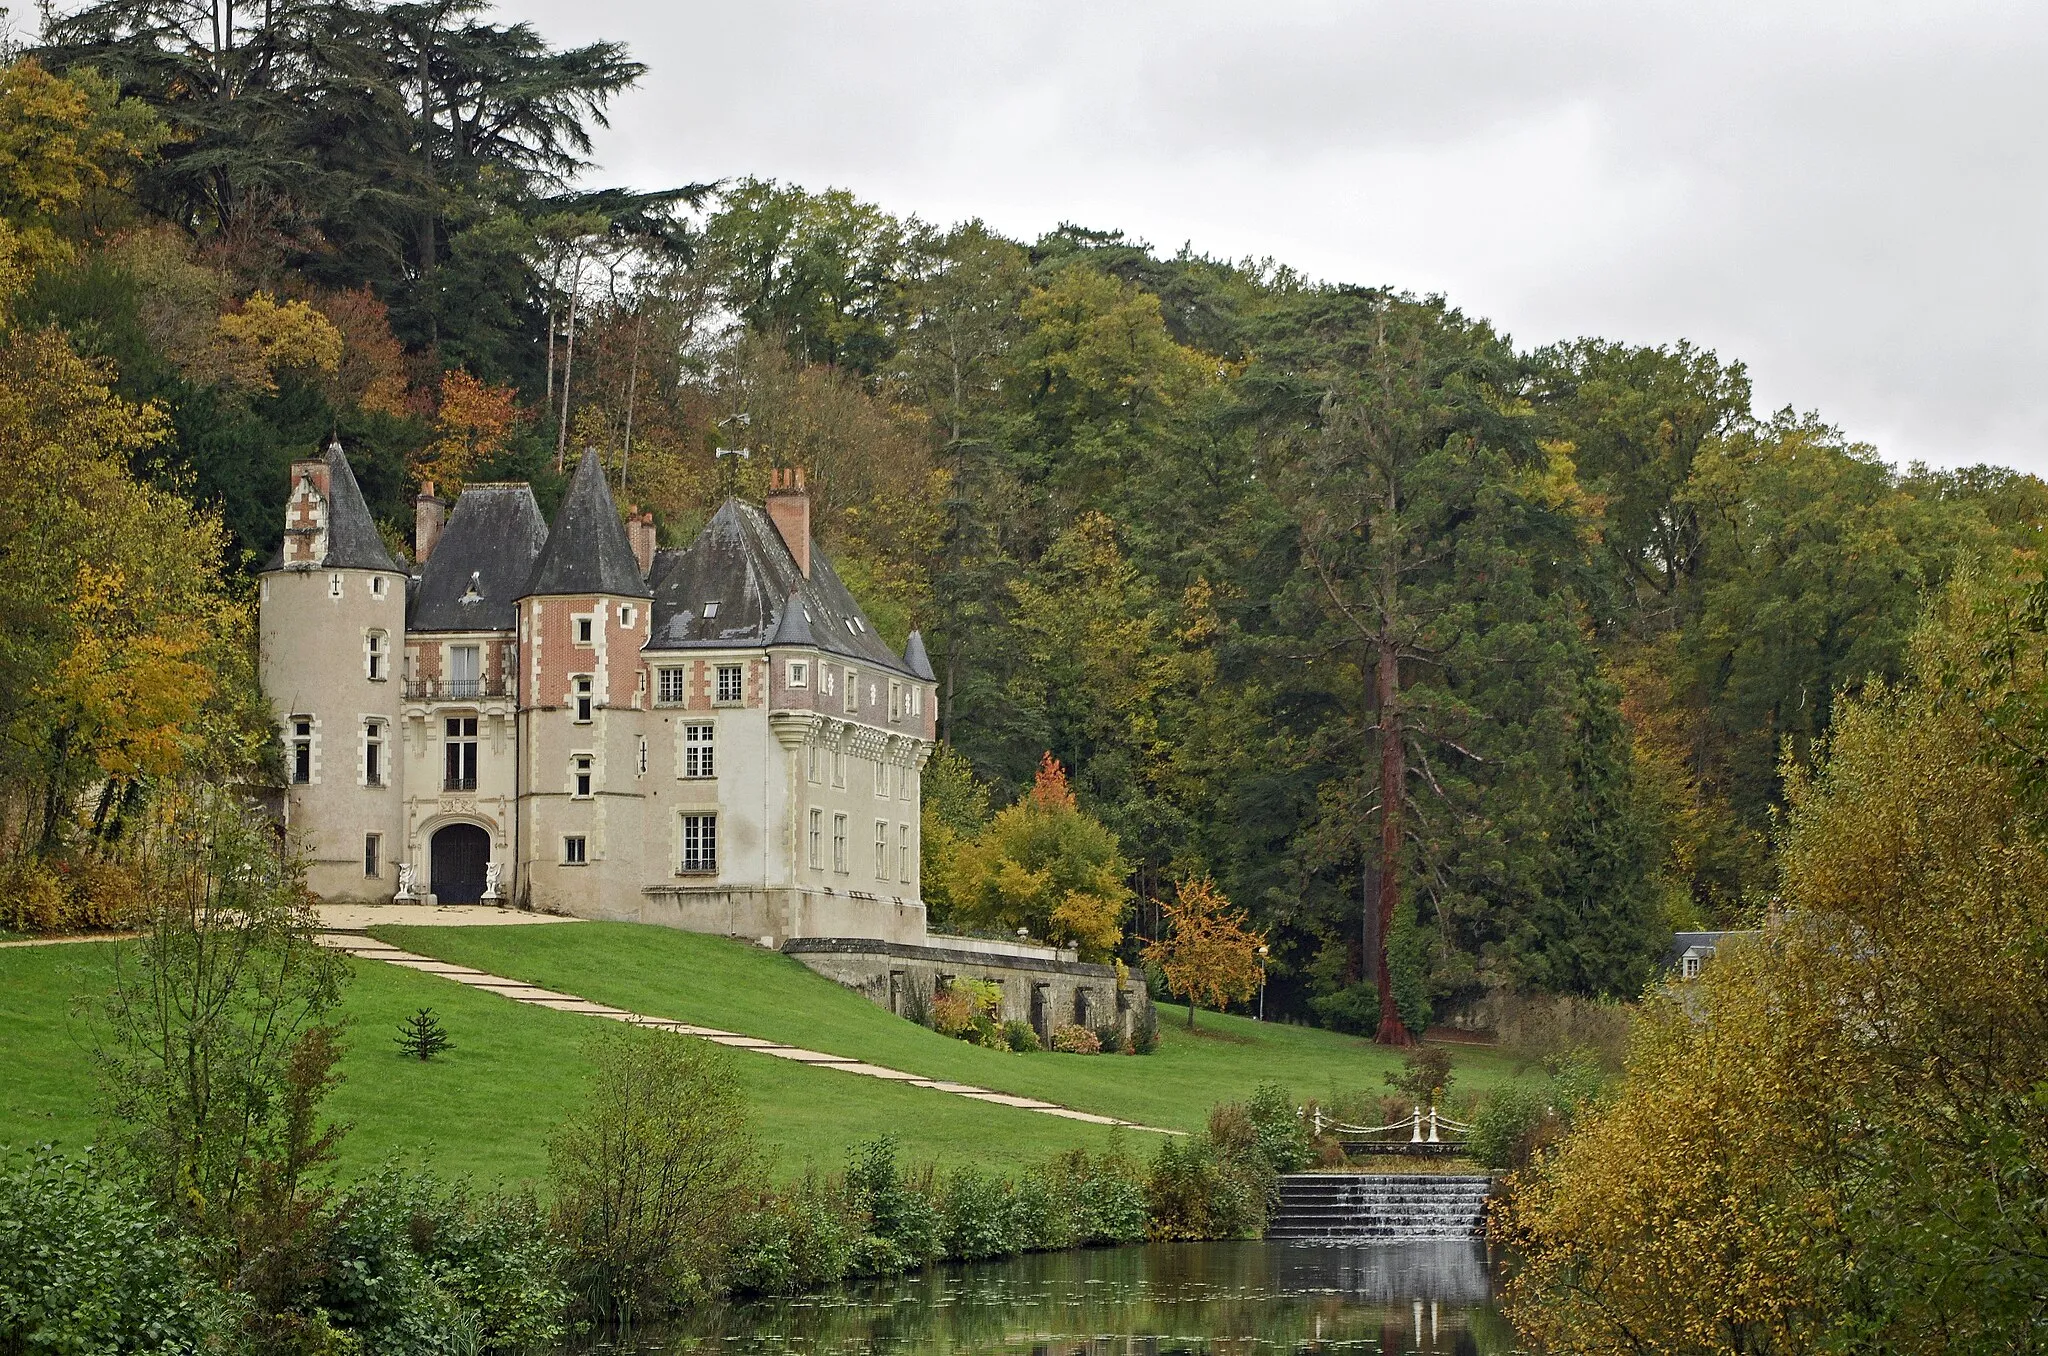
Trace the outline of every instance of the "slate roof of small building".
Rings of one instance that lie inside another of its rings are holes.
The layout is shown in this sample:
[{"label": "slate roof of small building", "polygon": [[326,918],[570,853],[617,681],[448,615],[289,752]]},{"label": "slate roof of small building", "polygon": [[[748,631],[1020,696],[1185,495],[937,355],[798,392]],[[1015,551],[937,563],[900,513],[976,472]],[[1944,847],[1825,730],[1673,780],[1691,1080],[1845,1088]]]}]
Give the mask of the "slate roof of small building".
[{"label": "slate roof of small building", "polygon": [[919,630],[914,630],[909,633],[904,658],[905,666],[917,677],[925,681],[936,681],[935,676]]},{"label": "slate roof of small building", "polygon": [[[811,575],[804,576],[776,527],[759,507],[729,498],[687,549],[659,554],[653,575],[654,611],[649,650],[745,647],[805,643],[825,652],[907,674],[911,671],[878,635],[814,541],[810,547]],[[780,638],[785,611],[795,605],[804,615],[790,619],[790,635],[799,621],[810,635],[803,642]],[[706,603],[718,604],[715,617],[702,616]]]},{"label": "slate roof of small building", "polygon": [[1681,931],[1675,932],[1663,959],[1666,969],[1676,969],[1688,952],[1696,949],[1700,955],[1712,954],[1724,938],[1751,936],[1755,935],[1754,931]]},{"label": "slate roof of small building", "polygon": [[[341,446],[336,439],[327,446],[322,457],[329,469],[327,553],[317,564],[294,568],[355,569],[393,571],[400,569],[386,548]],[[263,569],[267,572],[284,568],[282,543]]]},{"label": "slate roof of small building", "polygon": [[519,596],[602,595],[621,597],[647,597],[651,595],[611,496],[601,464],[594,451],[586,451],[575,473],[568,492],[549,529],[547,540]]},{"label": "slate roof of small building", "polygon": [[492,483],[464,486],[441,535],[421,573],[409,607],[408,630],[419,631],[512,630],[516,624],[516,600],[550,534],[529,485],[522,483]]}]

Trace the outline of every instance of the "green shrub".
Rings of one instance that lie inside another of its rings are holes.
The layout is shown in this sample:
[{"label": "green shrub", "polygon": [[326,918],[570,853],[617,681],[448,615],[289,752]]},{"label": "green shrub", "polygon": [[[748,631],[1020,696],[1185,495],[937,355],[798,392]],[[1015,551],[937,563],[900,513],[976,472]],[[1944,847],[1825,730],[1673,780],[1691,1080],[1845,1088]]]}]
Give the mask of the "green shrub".
[{"label": "green shrub", "polygon": [[1312,997],[1309,1005],[1324,1026],[1336,1031],[1365,1036],[1371,1036],[1377,1033],[1380,1005],[1377,989],[1370,981],[1360,980],[1342,988]]},{"label": "green shrub", "polygon": [[1004,1040],[1011,1051],[1021,1053],[1039,1052],[1042,1047],[1037,1035],[1028,1021],[1013,1019],[1004,1023],[1002,1031]]},{"label": "green shrub", "polygon": [[1127,1041],[1114,1023],[1096,1026],[1093,1030],[1097,1040],[1099,1049],[1102,1053],[1115,1054],[1125,1053]]},{"label": "green shrub", "polygon": [[1477,1112],[1468,1144],[1468,1153],[1485,1166],[1498,1170],[1511,1170],[1527,1166],[1540,1139],[1548,1113],[1548,1091],[1520,1084],[1509,1084],[1496,1088]]},{"label": "green shrub", "polygon": [[223,1345],[232,1322],[219,1290],[199,1279],[190,1247],[167,1229],[167,1222],[140,1191],[103,1171],[96,1157],[68,1158],[46,1147],[8,1160],[0,1174],[0,1350],[9,1353],[180,1353]]},{"label": "green shrub", "polygon": [[1158,1047],[1158,1026],[1156,1008],[1148,1002],[1139,1011],[1133,1026],[1131,1042],[1131,1052],[1136,1055],[1151,1055]]},{"label": "green shrub", "polygon": [[1308,1166],[1316,1159],[1309,1130],[1287,1090],[1278,1084],[1268,1083],[1257,1087],[1247,1109],[1260,1154],[1275,1173],[1296,1172]]},{"label": "green shrub", "polygon": [[1030,1240],[1019,1212],[1017,1194],[1011,1183],[973,1168],[961,1168],[948,1175],[941,1207],[945,1256],[968,1261],[1010,1256],[1022,1251]]},{"label": "green shrub", "polygon": [[1099,1054],[1103,1047],[1094,1032],[1083,1026],[1071,1023],[1056,1026],[1052,1034],[1052,1046],[1055,1051],[1076,1054]]},{"label": "green shrub", "polygon": [[780,1295],[824,1288],[841,1282],[852,1268],[855,1232],[842,1200],[811,1176],[788,1191],[764,1194],[756,1207],[745,1214],[729,1254],[727,1285],[737,1293]]},{"label": "green shrub", "polygon": [[1163,1143],[1146,1185],[1151,1237],[1164,1240],[1252,1238],[1262,1234],[1277,1176],[1260,1149],[1257,1130],[1244,1106],[1226,1103],[1212,1110],[1206,1134]]},{"label": "green shrub", "polygon": [[864,1275],[886,1275],[917,1267],[942,1255],[941,1219],[931,1197],[929,1172],[914,1181],[897,1169],[895,1141],[886,1135],[856,1148],[844,1180],[846,1208],[857,1228],[849,1271]]},{"label": "green shrub", "polygon": [[1146,1238],[1148,1222],[1144,1179],[1141,1170],[1124,1154],[1120,1143],[1095,1158],[1079,1148],[1052,1160],[1036,1176],[1047,1187],[1049,1215],[1043,1247],[1063,1247],[1138,1242]]}]

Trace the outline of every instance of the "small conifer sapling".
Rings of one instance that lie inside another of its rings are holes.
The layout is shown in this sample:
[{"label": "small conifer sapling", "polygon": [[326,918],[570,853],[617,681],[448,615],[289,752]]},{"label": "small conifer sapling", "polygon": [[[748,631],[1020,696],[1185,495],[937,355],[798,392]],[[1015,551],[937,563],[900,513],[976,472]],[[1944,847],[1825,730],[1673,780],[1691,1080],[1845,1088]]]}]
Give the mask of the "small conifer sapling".
[{"label": "small conifer sapling", "polygon": [[405,1053],[425,1062],[437,1054],[454,1048],[453,1043],[431,1008],[421,1008],[415,1015],[401,1023],[401,1034],[395,1039]]}]

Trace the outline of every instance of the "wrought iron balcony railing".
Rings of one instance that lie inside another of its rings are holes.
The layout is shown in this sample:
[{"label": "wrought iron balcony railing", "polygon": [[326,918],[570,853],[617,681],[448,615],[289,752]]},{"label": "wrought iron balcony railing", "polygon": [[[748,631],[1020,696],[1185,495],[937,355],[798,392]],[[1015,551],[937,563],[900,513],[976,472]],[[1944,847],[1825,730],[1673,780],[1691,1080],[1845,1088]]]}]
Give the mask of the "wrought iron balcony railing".
[{"label": "wrought iron balcony railing", "polygon": [[475,700],[483,698],[500,698],[509,695],[509,686],[503,678],[480,678],[476,679],[408,679],[405,684],[405,697],[411,700]]},{"label": "wrought iron balcony railing", "polygon": [[449,776],[444,778],[444,791],[455,792],[464,792],[475,791],[477,784],[477,779],[473,776],[464,777],[460,776]]}]

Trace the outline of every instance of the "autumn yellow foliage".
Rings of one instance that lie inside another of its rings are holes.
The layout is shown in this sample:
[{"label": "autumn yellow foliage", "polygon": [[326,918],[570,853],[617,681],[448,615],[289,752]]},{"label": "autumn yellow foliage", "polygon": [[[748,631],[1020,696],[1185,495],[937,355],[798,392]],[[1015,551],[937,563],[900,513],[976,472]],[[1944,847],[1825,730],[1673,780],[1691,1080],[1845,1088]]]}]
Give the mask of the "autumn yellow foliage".
[{"label": "autumn yellow foliage", "polygon": [[1260,948],[1266,944],[1264,935],[1251,928],[1245,915],[1234,907],[1208,875],[1181,880],[1173,900],[1160,903],[1164,935],[1146,946],[1145,961],[1161,967],[1169,990],[1189,1001],[1189,1026],[1194,1025],[1197,1006],[1220,1009],[1231,1001],[1243,1001],[1255,991],[1265,973]]}]

